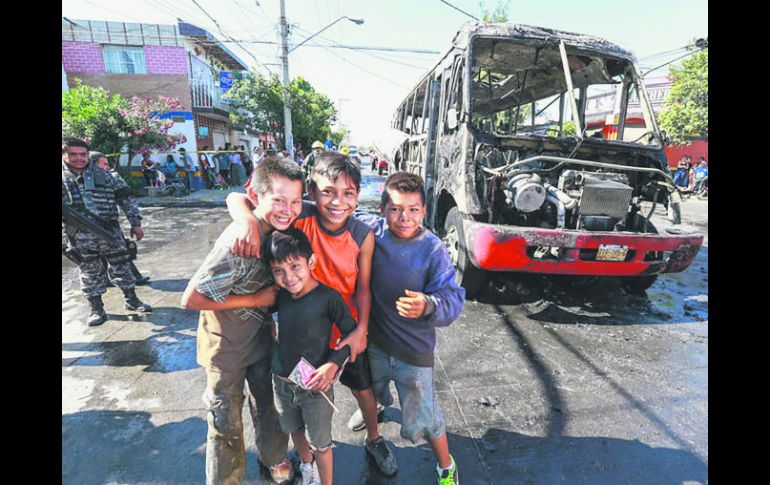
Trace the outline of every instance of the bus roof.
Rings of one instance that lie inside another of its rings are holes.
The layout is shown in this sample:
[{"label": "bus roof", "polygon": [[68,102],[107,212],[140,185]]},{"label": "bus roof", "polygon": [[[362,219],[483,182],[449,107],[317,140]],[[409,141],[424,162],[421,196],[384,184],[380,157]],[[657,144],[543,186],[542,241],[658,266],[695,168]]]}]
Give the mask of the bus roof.
[{"label": "bus roof", "polygon": [[633,62],[635,59],[631,51],[620,45],[599,37],[562,31],[541,27],[518,24],[473,22],[468,22],[463,24],[456,34],[451,45],[438,60],[419,80],[399,105],[403,104],[425,81],[447,58],[454,49],[466,49],[471,38],[476,36],[489,37],[499,37],[514,40],[520,40],[541,41],[545,43],[564,41],[567,46],[596,52],[621,57]]}]

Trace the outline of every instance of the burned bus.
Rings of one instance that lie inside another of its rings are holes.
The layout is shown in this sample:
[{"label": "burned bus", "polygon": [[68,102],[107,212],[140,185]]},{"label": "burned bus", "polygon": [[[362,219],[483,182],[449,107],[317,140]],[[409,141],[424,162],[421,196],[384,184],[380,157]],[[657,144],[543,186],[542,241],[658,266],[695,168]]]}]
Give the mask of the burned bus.
[{"label": "burned bus", "polygon": [[[425,224],[446,242],[460,282],[471,296],[481,290],[491,271],[617,277],[629,292],[644,292],[661,273],[682,271],[691,263],[703,242],[703,235],[679,223],[680,194],[673,183],[664,152],[667,137],[658,128],[634,55],[624,48],[600,38],[530,26],[470,22],[463,25],[445,55],[419,82],[397,109],[391,126],[405,135],[392,156],[396,168],[420,174],[425,179],[428,211]],[[586,127],[586,108],[591,99],[603,99],[607,115],[603,126]],[[649,219],[657,207],[666,207],[671,224],[659,232]],[[645,123],[625,127],[631,111]]]}]

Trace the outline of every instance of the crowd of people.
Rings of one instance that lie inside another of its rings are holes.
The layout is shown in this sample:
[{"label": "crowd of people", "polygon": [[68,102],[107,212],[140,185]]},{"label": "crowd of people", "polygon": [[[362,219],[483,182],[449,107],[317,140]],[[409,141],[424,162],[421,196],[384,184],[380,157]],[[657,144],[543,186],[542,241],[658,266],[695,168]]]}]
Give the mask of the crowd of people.
[{"label": "crowd of people", "polygon": [[700,157],[697,164],[693,164],[691,156],[684,154],[677,164],[677,168],[673,177],[675,185],[679,186],[681,191],[687,194],[702,198],[708,196],[708,162],[704,156]]},{"label": "crowd of people", "polygon": [[[455,281],[454,270],[443,242],[421,224],[426,214],[424,182],[416,173],[396,172],[387,177],[381,197],[380,215],[356,213],[361,179],[360,167],[345,155],[320,144],[302,162],[255,151],[245,194],[231,192],[226,201],[233,221],[222,233],[183,293],[181,306],[200,311],[195,355],[207,378],[203,399],[207,407],[206,484],[240,484],[245,477],[246,459],[241,411],[246,393],[256,431],[258,455],[276,483],[292,483],[295,468],[287,457],[289,435],[299,456],[302,484],[331,484],[333,475],[333,442],[334,386],[337,381],[350,390],[359,407],[348,421],[349,429],[366,432],[364,447],[382,473],[392,477],[399,470],[391,447],[379,432],[378,422],[386,407],[394,404],[388,385],[394,381],[401,406],[401,436],[412,441],[426,440],[436,456],[436,478],[440,485],[458,484],[457,465],[449,450],[444,421],[436,396],[433,367],[437,327],[447,326],[459,317],[466,293]],[[85,141],[69,138],[62,141],[62,203],[100,212],[117,226],[117,205],[123,205],[137,240],[142,238],[139,210],[127,202],[126,193],[111,175],[89,159]],[[104,323],[103,306],[95,303],[104,291],[108,265],[116,275],[113,280],[126,294],[126,309],[152,311],[132,292],[135,279],[119,248],[93,243],[95,236],[75,229],[74,243],[90,261],[81,265],[81,289],[92,305],[88,325]],[[207,154],[204,149],[198,156],[198,166],[235,184],[246,158]],[[177,161],[172,157],[154,171],[174,170]],[[63,219],[63,241],[68,228]],[[181,153],[181,164],[190,163]]]}]

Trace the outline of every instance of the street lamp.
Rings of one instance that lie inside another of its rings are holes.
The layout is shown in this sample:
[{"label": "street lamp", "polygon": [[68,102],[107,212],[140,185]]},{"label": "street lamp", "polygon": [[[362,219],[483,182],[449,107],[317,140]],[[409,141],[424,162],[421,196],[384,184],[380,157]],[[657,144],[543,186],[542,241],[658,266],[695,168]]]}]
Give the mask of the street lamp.
[{"label": "street lamp", "polygon": [[283,67],[284,108],[285,145],[287,156],[293,159],[293,155],[294,149],[293,145],[292,124],[290,106],[290,94],[289,90],[290,84],[289,77],[288,54],[333,25],[341,20],[346,19],[358,25],[364,24],[364,19],[356,19],[345,16],[340,17],[331,23],[293,47],[290,51],[288,47],[288,29],[285,12],[285,0],[281,0],[280,5],[280,12],[281,40],[282,54],[281,59]]},{"label": "street lamp", "polygon": [[358,25],[364,24],[364,19],[356,19],[345,16],[341,16],[341,17],[315,33],[305,39],[300,43],[289,49],[289,53],[290,53],[313,38],[332,26],[341,20],[346,19]]}]

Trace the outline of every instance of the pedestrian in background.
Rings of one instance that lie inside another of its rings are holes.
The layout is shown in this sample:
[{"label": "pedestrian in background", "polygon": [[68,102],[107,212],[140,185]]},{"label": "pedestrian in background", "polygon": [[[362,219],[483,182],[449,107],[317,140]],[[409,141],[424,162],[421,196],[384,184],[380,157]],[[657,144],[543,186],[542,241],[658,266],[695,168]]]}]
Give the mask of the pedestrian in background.
[{"label": "pedestrian in background", "polygon": [[155,182],[157,178],[157,173],[158,167],[157,163],[152,160],[150,156],[149,152],[145,151],[142,154],[142,170],[145,181],[147,187],[151,187],[155,186]]},{"label": "pedestrian in background", "polygon": [[181,164],[184,168],[186,176],[186,180],[188,189],[192,192],[196,190],[194,182],[194,172],[197,171],[197,167],[195,163],[190,155],[186,153],[186,149],[183,147],[179,149],[180,159]]},{"label": "pedestrian in background", "polygon": [[241,160],[242,160],[245,172],[245,180],[248,180],[253,170],[253,166],[251,158],[249,156],[249,152],[243,144],[240,148],[241,150]]},{"label": "pedestrian in background", "polygon": [[214,186],[216,182],[216,178],[215,173],[213,170],[212,164],[209,160],[208,155],[204,152],[208,150],[208,146],[204,146],[198,154],[198,164],[200,168],[202,177],[205,185],[206,189],[210,189]]},{"label": "pedestrian in background", "polygon": [[217,148],[217,152],[215,156],[214,156],[217,161],[218,171],[220,175],[225,181],[228,185],[232,185],[230,178],[230,169],[229,158],[226,153],[223,152],[223,148],[221,146]]}]

